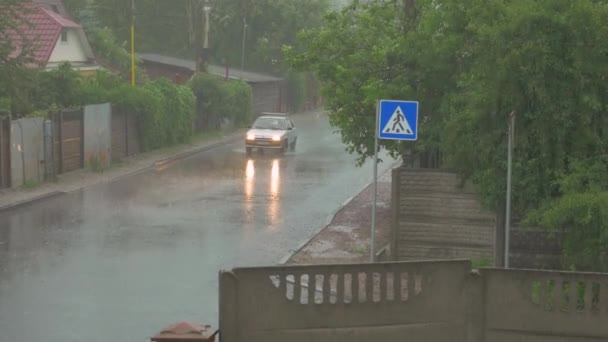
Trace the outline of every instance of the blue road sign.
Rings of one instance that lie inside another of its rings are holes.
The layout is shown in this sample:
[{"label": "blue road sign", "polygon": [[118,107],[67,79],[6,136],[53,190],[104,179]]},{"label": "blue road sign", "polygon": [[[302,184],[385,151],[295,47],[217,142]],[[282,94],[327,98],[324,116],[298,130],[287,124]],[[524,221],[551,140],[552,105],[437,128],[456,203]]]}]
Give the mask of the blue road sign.
[{"label": "blue road sign", "polygon": [[417,140],[418,116],[418,102],[412,101],[380,100],[378,134],[379,139],[402,140],[414,141]]}]

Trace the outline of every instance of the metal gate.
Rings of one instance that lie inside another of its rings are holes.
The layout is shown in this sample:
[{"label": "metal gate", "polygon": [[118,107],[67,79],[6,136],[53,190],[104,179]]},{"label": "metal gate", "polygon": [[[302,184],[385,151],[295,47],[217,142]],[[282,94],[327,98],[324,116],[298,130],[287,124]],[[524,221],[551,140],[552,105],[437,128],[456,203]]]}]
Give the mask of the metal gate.
[{"label": "metal gate", "polygon": [[11,171],[10,136],[10,126],[11,122],[9,117],[4,117],[0,116],[0,188],[5,188],[10,187],[11,183],[10,180],[11,176],[10,169]]},{"label": "metal gate", "polygon": [[54,163],[57,174],[64,173],[80,169],[84,167],[84,141],[83,137],[84,128],[83,111],[81,107],[77,109],[60,111],[52,114],[53,136],[53,147]]}]

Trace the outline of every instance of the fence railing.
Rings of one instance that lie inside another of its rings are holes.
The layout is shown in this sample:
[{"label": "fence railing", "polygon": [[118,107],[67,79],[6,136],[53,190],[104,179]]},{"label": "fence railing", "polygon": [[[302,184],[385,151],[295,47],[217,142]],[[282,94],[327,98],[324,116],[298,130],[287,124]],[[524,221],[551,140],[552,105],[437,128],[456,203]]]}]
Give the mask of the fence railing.
[{"label": "fence railing", "polygon": [[362,264],[348,265],[282,266],[262,268],[240,268],[220,273],[220,329],[223,342],[258,341],[363,341],[371,340],[392,341],[429,341],[472,342],[525,340],[538,341],[553,338],[564,340],[608,340],[608,327],[605,323],[608,318],[608,274],[493,269],[489,268],[473,272],[468,260],[440,261]]}]

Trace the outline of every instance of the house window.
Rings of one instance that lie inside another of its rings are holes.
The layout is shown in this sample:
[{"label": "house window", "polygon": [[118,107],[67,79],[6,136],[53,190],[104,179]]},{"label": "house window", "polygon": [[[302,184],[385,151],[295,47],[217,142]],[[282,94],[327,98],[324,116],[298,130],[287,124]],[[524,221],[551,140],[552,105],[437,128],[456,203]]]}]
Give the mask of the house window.
[{"label": "house window", "polygon": [[67,42],[68,40],[67,30],[63,30],[61,33],[61,41],[63,42]]}]

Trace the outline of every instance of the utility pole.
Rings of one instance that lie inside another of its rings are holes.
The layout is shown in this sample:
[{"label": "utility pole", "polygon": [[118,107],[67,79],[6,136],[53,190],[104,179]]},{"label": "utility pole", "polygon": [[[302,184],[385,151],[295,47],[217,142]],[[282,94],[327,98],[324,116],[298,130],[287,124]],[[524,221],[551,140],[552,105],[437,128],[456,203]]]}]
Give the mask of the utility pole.
[{"label": "utility pole", "polygon": [[204,24],[202,26],[203,30],[202,39],[202,48],[198,51],[197,62],[197,71],[202,72],[207,70],[208,60],[208,56],[209,46],[208,48],[209,37],[208,39],[210,24],[210,15],[211,7],[208,0],[202,0],[198,3],[202,5],[202,15],[201,19]]},{"label": "utility pole", "polygon": [[246,18],[247,17],[243,16],[243,27],[242,44],[241,63],[241,77],[239,78],[243,79],[244,68],[245,58],[245,47],[246,35],[247,23]]},{"label": "utility pole", "polygon": [[135,36],[134,32],[135,18],[135,0],[131,0],[131,85],[135,87],[135,45],[134,40]]},{"label": "utility pole", "polygon": [[511,215],[511,199],[512,177],[512,165],[513,143],[514,138],[515,118],[515,113],[516,112],[512,111],[509,116],[508,144],[508,160],[506,201],[505,226],[505,237],[504,258],[504,262],[505,268],[509,268],[510,233]]}]

